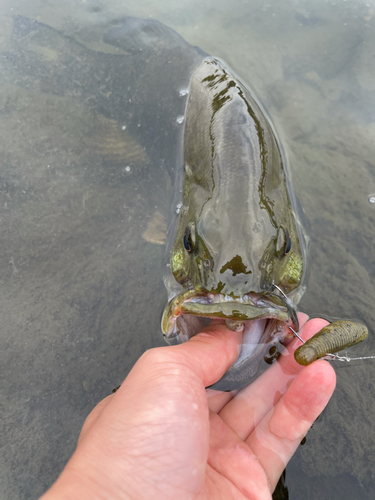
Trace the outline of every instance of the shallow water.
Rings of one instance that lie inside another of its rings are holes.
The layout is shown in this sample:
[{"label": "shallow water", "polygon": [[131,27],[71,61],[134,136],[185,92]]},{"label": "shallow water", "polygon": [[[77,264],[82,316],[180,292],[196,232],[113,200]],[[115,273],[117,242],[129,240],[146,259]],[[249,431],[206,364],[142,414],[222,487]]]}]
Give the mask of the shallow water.
[{"label": "shallow water", "polygon": [[[141,67],[136,66],[135,47],[127,45],[120,48],[103,42],[101,38],[125,16],[156,19],[177,31],[188,43],[223,59],[255,91],[274,123],[290,162],[294,187],[305,211],[311,243],[308,286],[299,308],[310,314],[363,320],[369,327],[370,339],[350,351],[352,356],[374,354],[375,205],[367,197],[375,192],[375,85],[373,56],[375,48],[375,6],[367,2],[286,1],[214,2],[135,2],[71,0],[57,6],[47,1],[2,1],[0,8],[0,120],[1,138],[0,205],[1,267],[0,309],[2,313],[1,345],[3,434],[1,474],[1,499],[36,498],[54,481],[73,450],[83,421],[93,406],[120,383],[140,354],[150,346],[163,345],[158,322],[167,296],[162,283],[164,248],[141,237],[155,213],[166,216],[177,152],[173,146],[181,130],[175,120],[182,114],[184,100],[177,94],[184,81],[174,82],[161,95],[149,72],[143,79]],[[330,403],[287,468],[284,483],[290,499],[315,498],[345,499],[372,498],[375,492],[374,386],[375,363],[335,364],[339,385]],[[15,33],[13,15],[26,16],[54,29],[44,28],[36,41],[20,22]],[[152,135],[154,116],[171,136]],[[139,102],[120,101],[127,92],[139,98]],[[134,68],[134,79],[124,77],[124,67]],[[167,41],[168,50],[179,44],[187,50],[182,41]],[[122,85],[131,79],[130,89]]]}]

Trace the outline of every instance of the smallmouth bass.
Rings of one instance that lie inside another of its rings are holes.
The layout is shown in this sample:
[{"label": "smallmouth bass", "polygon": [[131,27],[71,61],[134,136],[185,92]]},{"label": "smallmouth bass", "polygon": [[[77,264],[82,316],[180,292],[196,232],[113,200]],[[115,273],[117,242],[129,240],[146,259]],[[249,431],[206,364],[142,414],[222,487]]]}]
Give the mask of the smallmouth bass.
[{"label": "smallmouth bass", "polygon": [[167,342],[171,344],[185,341],[200,331],[205,324],[205,318],[224,318],[229,328],[234,329],[244,325],[244,338],[241,353],[236,362],[213,387],[220,390],[231,390],[244,386],[257,376],[258,366],[269,348],[291,335],[286,324],[298,330],[296,306],[304,291],[303,282],[306,265],[306,243],[303,231],[295,212],[295,200],[286,176],[285,163],[274,130],[260,105],[250,90],[220,61],[214,58],[205,58],[191,78],[185,117],[182,180],[176,183],[176,191],[182,190],[177,218],[169,229],[169,270],[164,280],[170,297],[163,314],[162,330]]}]

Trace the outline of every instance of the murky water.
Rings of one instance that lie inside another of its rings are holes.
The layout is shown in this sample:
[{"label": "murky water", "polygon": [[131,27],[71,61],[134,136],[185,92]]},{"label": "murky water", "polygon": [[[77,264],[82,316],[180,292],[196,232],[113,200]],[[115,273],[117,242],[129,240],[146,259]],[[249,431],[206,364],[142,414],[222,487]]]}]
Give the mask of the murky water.
[{"label": "murky water", "polygon": [[[172,189],[171,180],[178,155],[175,145],[182,129],[177,119],[183,115],[184,97],[180,95],[198,53],[178,37],[164,35],[160,51],[164,66],[146,67],[147,54],[140,54],[151,42],[122,35],[120,45],[102,36],[118,28],[124,15],[157,20],[177,31],[188,43],[225,60],[241,78],[253,88],[274,122],[290,161],[294,187],[306,213],[311,241],[308,287],[300,308],[310,314],[336,318],[360,319],[369,326],[370,339],[350,352],[354,355],[374,354],[375,204],[368,198],[375,193],[375,3],[352,1],[273,1],[136,2],[73,0],[60,3],[15,0],[0,3],[0,237],[1,245],[0,288],[2,381],[1,385],[2,441],[0,490],[2,499],[34,499],[54,481],[73,450],[84,419],[94,405],[120,383],[140,354],[150,346],[163,345],[158,323],[166,298],[162,282],[163,247],[158,244]],[[337,363],[338,386],[333,398],[286,469],[284,492],[277,498],[305,498],[354,499],[373,498],[375,491],[374,362]],[[16,16],[22,15],[43,24],[35,24]]]}]

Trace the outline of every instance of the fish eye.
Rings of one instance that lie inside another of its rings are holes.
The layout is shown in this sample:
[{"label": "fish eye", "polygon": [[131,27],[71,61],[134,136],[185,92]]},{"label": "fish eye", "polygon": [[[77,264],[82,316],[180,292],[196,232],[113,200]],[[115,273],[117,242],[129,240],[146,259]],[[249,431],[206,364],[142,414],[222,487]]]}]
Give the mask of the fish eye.
[{"label": "fish eye", "polygon": [[287,229],[285,229],[285,240],[284,255],[288,254],[291,248],[291,238]]},{"label": "fish eye", "polygon": [[288,254],[291,249],[291,238],[289,234],[289,232],[285,227],[285,229],[281,227],[279,229],[276,246],[276,249],[280,257],[281,258]]},{"label": "fish eye", "polygon": [[186,250],[189,254],[193,252],[195,245],[195,226],[193,222],[186,227],[183,239],[184,246]]},{"label": "fish eye", "polygon": [[184,245],[185,248],[188,253],[191,253],[193,249],[190,234],[190,229],[187,227],[185,231],[183,239]]}]

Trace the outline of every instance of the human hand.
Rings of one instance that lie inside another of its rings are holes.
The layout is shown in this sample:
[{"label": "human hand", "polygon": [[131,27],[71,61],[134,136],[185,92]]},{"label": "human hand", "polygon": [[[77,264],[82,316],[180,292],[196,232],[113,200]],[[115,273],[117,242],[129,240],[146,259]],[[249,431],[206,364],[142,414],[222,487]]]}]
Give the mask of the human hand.
[{"label": "human hand", "polygon": [[[42,498],[44,500],[73,499],[181,499],[244,499],[269,500],[283,470],[304,436],[328,402],[335,387],[335,371],[326,361],[319,360],[304,368],[297,364],[292,354],[300,343],[294,339],[287,348],[289,354],[283,356],[251,384],[236,393],[218,393],[204,388],[218,380],[237,357],[242,334],[227,329],[223,324],[215,323],[186,343],[178,346],[157,348],[146,352],[137,362],[118,391],[104,399],[89,415],[83,427],[76,450],[58,480]],[[300,334],[304,339],[308,339],[328,323],[316,318],[306,322],[308,316],[299,314],[300,324],[304,324]]]}]

